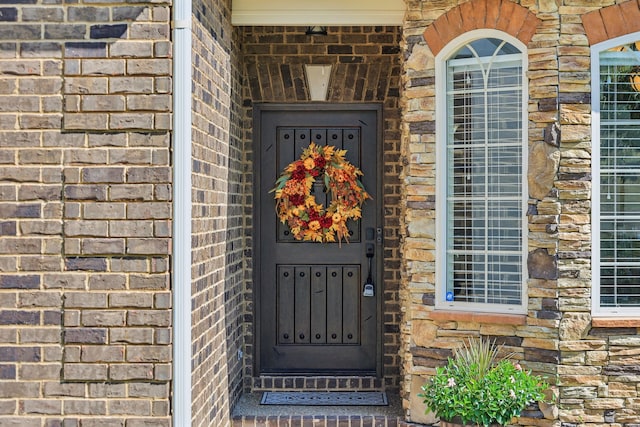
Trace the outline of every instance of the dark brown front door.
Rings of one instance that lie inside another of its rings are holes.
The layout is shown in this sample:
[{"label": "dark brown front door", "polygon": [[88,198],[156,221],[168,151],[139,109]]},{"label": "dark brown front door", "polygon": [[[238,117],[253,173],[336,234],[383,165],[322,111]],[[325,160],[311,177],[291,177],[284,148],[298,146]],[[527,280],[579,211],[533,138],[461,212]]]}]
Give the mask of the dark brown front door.
[{"label": "dark brown front door", "polygon": [[[381,374],[380,342],[380,299],[382,295],[380,272],[382,258],[379,177],[380,158],[379,127],[381,110],[378,105],[343,105],[313,104],[281,106],[267,104],[256,107],[255,118],[257,179],[255,192],[257,209],[256,216],[256,279],[259,349],[257,364],[259,373],[324,374]],[[278,222],[273,194],[269,192],[283,169],[298,158],[311,141],[321,145],[332,145],[347,150],[347,160],[363,170],[362,182],[373,199],[365,201],[362,220],[348,224],[350,232],[349,243],[314,243],[294,240],[286,224]],[[364,295],[364,285],[369,273],[369,259],[373,284],[373,296]]]}]

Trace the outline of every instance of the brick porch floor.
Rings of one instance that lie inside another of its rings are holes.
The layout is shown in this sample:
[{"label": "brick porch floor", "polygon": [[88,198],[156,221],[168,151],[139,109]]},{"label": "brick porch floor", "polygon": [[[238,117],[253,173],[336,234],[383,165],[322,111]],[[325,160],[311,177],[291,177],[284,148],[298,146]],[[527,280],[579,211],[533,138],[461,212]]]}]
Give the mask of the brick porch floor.
[{"label": "brick porch floor", "polygon": [[256,392],[244,394],[236,406],[233,413],[233,427],[240,427],[391,427],[403,427],[418,426],[405,421],[399,397],[397,392],[388,392],[389,406],[299,406],[277,405],[260,405],[261,391]]}]

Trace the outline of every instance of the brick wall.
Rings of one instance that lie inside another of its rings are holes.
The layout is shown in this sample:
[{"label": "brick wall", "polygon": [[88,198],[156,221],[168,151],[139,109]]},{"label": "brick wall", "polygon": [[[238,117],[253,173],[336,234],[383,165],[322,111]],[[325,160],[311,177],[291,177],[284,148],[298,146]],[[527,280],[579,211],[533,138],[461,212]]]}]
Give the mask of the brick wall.
[{"label": "brick wall", "polygon": [[[328,102],[381,102],[384,106],[383,118],[384,142],[384,212],[385,216],[384,307],[384,382],[388,388],[399,387],[399,369],[400,363],[398,353],[400,312],[398,290],[400,275],[399,231],[400,187],[399,173],[400,169],[399,147],[400,137],[399,90],[400,80],[400,62],[399,49],[400,27],[329,27],[327,36],[306,36],[306,27],[245,27],[243,31],[243,44],[245,79],[244,95],[246,140],[249,148],[252,140],[251,108],[252,102],[305,102],[309,100],[303,68],[303,64],[334,64],[328,95]],[[253,369],[251,361],[248,357],[245,365],[247,388],[265,385],[259,380],[252,384]],[[253,354],[254,339],[249,321],[246,342],[247,355]],[[253,294],[247,293],[246,297],[252,307]],[[248,150],[247,159],[250,165],[251,154]],[[247,195],[252,194],[252,189],[247,187]],[[247,182],[251,183],[251,176],[247,175]],[[248,269],[247,280],[251,277]],[[246,230],[250,232],[250,222]]]},{"label": "brick wall", "polygon": [[169,425],[171,364],[171,301],[169,279],[171,196],[170,141],[171,75],[170,9],[167,4],[63,4],[33,1],[4,2],[0,14],[0,218],[0,425],[39,426],[64,426],[123,425],[126,418],[128,425]]},{"label": "brick wall", "polygon": [[242,362],[238,355],[243,339],[244,246],[243,147],[240,116],[241,102],[241,68],[239,64],[239,30],[233,29],[225,18],[229,16],[230,0],[217,1],[199,1],[194,3],[193,54],[193,159],[192,224],[193,264],[192,302],[193,378],[192,402],[193,426],[226,426],[230,421],[230,412],[242,390]]}]

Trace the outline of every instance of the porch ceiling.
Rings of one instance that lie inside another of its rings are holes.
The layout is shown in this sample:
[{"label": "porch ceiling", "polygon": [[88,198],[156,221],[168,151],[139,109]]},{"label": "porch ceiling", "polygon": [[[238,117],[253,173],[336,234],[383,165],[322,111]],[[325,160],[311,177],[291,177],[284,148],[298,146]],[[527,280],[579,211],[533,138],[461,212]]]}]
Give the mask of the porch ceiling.
[{"label": "porch ceiling", "polygon": [[298,25],[302,26],[317,25],[402,25],[406,8],[404,0],[232,0],[232,24],[238,26],[265,25]]}]

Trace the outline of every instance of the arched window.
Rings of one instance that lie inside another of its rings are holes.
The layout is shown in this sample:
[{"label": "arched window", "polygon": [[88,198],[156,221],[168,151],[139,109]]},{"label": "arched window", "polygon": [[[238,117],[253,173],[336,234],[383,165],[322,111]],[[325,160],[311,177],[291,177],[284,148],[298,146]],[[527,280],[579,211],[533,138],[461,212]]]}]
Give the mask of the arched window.
[{"label": "arched window", "polygon": [[526,188],[526,100],[527,88],[525,76],[526,64],[525,46],[518,40],[502,32],[490,30],[477,30],[455,39],[437,57],[436,92],[437,102],[437,192],[436,201],[437,229],[436,308],[515,313],[525,313],[526,301],[525,283],[526,277],[525,258],[527,193]]},{"label": "arched window", "polygon": [[592,167],[593,183],[592,223],[592,305],[594,315],[610,316],[637,315],[640,302],[640,32],[592,45],[592,67],[593,155]]}]

